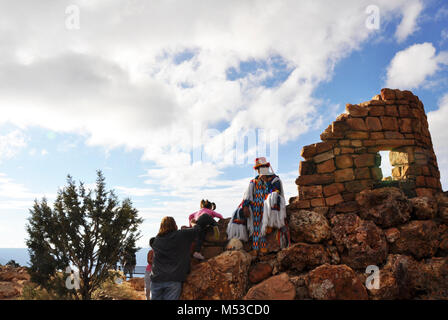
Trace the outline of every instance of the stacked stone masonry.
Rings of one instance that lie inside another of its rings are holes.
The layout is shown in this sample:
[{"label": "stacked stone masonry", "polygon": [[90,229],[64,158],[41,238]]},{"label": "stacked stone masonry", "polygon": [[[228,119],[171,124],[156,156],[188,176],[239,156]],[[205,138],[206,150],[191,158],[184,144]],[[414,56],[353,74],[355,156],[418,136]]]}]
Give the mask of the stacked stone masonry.
[{"label": "stacked stone masonry", "polygon": [[363,190],[373,188],[382,181],[381,160],[380,151],[390,151],[390,160],[392,168],[391,180],[401,182],[417,196],[431,196],[435,193],[441,191],[440,175],[423,104],[412,92],[383,88],[380,95],[373,96],[372,100],[355,105],[347,104],[345,113],[339,115],[320,136],[322,142],[304,146],[300,155],[306,160],[300,161],[299,176],[296,181],[299,193],[294,202],[295,207],[301,209],[310,209],[334,207],[337,212],[352,212],[358,209],[354,196]]}]

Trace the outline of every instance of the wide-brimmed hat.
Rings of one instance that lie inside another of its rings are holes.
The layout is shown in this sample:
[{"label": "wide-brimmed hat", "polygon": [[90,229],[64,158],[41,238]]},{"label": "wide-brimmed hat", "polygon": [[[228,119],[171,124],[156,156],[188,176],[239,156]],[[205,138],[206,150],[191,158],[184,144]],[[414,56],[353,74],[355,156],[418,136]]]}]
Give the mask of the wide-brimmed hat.
[{"label": "wide-brimmed hat", "polygon": [[265,157],[260,157],[255,159],[255,166],[252,168],[256,169],[260,167],[269,167],[270,165],[269,161],[268,163]]}]

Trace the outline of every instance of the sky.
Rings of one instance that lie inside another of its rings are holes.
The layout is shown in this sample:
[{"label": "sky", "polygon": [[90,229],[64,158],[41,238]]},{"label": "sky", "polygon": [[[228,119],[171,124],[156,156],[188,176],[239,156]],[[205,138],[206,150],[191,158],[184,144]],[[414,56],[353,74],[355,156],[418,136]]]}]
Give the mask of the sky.
[{"label": "sky", "polygon": [[[147,247],[148,239],[156,234],[162,216],[174,216],[179,226],[186,225],[188,215],[198,209],[201,198],[216,202],[218,212],[229,218],[238,205],[250,180],[254,176],[253,163],[256,156],[266,156],[283,182],[287,199],[297,195],[296,179],[302,146],[321,141],[319,135],[337,116],[345,111],[345,104],[369,100],[384,87],[412,90],[424,103],[440,170],[443,189],[448,188],[448,132],[445,128],[448,117],[448,2],[439,0],[321,1],[277,1],[255,0],[240,1],[46,0],[8,1],[0,0],[0,248],[25,248],[27,218],[34,199],[45,197],[53,202],[57,190],[65,185],[67,173],[90,187],[94,186],[96,170],[103,170],[109,190],[113,188],[121,199],[129,197],[144,219],[138,246]],[[385,160],[382,166],[386,176],[391,166]]]}]

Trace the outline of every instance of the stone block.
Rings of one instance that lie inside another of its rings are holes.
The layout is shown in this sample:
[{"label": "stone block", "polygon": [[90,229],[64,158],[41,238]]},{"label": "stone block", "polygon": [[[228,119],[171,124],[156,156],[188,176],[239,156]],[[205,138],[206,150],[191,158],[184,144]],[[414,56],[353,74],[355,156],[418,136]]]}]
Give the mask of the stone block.
[{"label": "stone block", "polygon": [[383,130],[397,131],[398,129],[398,125],[397,118],[393,117],[380,117]]},{"label": "stone block", "polygon": [[355,179],[354,172],[352,168],[348,168],[344,169],[336,170],[334,173],[334,181],[337,182],[341,182],[350,181]]},{"label": "stone block", "polygon": [[333,150],[330,150],[323,153],[318,154],[313,157],[313,161],[316,163],[320,163],[328,160],[334,158],[334,155]]},{"label": "stone block", "polygon": [[366,153],[355,157],[354,161],[355,167],[370,167],[375,166],[375,154],[367,153]]},{"label": "stone block", "polygon": [[335,158],[336,162],[336,167],[340,169],[348,168],[353,166],[353,159],[351,155],[340,155]]},{"label": "stone block", "polygon": [[350,128],[354,130],[361,131],[366,131],[367,129],[367,127],[365,123],[363,118],[349,118],[348,120],[347,118],[347,123]]},{"label": "stone block", "polygon": [[356,117],[363,117],[367,116],[368,112],[368,108],[357,105],[347,104],[346,106],[346,110],[351,116]]},{"label": "stone block", "polygon": [[381,131],[382,129],[381,123],[379,118],[375,117],[367,117],[366,120],[366,124],[367,128],[371,131]]},{"label": "stone block", "polygon": [[339,183],[332,183],[334,184],[327,185],[323,187],[323,192],[325,197],[328,197],[336,194],[341,193],[345,190],[344,185],[345,184]]},{"label": "stone block", "polygon": [[317,164],[317,173],[327,173],[332,172],[336,169],[333,158],[328,160],[321,163]]},{"label": "stone block", "polygon": [[336,194],[327,198],[325,198],[326,205],[329,206],[334,206],[340,203],[344,202],[344,200],[341,195],[342,194]]}]

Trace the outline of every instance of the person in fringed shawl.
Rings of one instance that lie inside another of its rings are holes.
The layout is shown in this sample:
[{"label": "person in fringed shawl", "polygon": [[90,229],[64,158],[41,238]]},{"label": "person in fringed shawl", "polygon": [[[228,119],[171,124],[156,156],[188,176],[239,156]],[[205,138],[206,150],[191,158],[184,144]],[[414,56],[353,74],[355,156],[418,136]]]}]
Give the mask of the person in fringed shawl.
[{"label": "person in fringed shawl", "polygon": [[281,248],[289,247],[290,242],[289,231],[286,219],[286,211],[283,187],[280,178],[274,173],[270,164],[264,157],[256,158],[254,169],[258,171],[258,175],[250,181],[248,188],[245,193],[243,200],[237,208],[227,229],[229,239],[233,238],[237,238],[243,241],[248,241],[249,237],[252,236],[252,250],[250,253],[255,256],[260,252],[266,254],[267,248],[266,235],[272,232],[275,227],[277,230],[277,238]]}]

